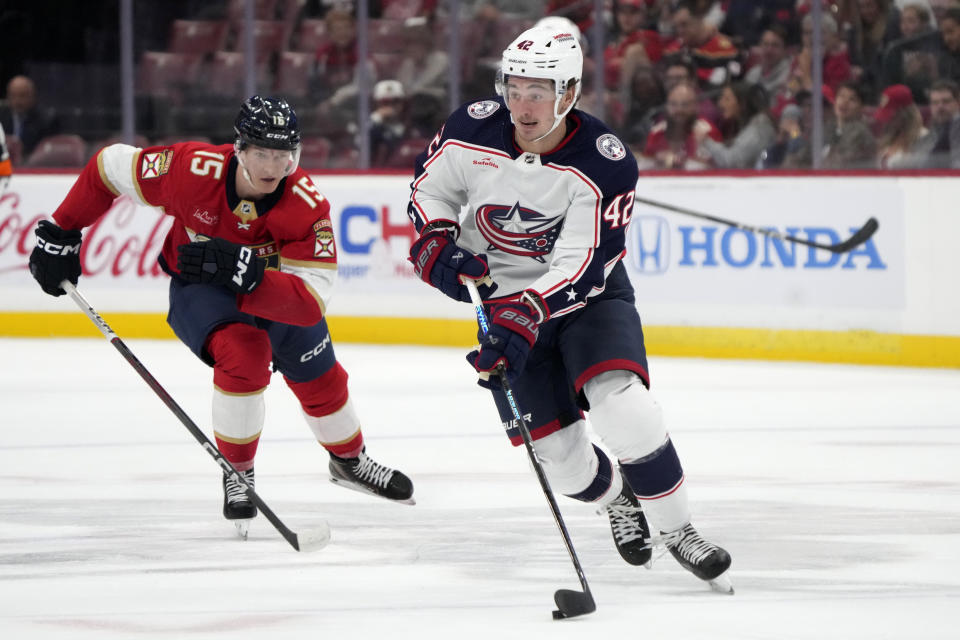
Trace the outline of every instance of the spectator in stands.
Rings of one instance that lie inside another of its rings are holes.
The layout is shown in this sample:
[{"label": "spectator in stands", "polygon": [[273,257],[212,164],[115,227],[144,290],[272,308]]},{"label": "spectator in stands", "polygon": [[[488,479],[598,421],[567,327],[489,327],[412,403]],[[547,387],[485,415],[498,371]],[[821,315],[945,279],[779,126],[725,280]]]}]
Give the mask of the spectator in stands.
[{"label": "spectator in stands", "polygon": [[[667,96],[674,87],[683,83],[690,83],[697,87],[696,68],[690,58],[681,57],[671,57],[664,66],[662,75],[663,95]],[[698,113],[700,117],[714,123],[719,120],[719,112],[714,101],[708,96],[698,92]]]},{"label": "spectator in stands", "polygon": [[835,120],[832,127],[825,127],[823,167],[833,169],[858,169],[876,167],[876,140],[863,116],[864,90],[861,85],[851,82],[840,84],[836,91],[833,110]]},{"label": "spectator in stands", "polygon": [[6,105],[0,109],[0,124],[9,136],[16,136],[22,144],[23,154],[26,158],[42,139],[60,132],[59,120],[52,110],[43,108],[38,105],[35,83],[27,76],[19,75],[9,79],[6,90]]},{"label": "spectator in stands", "polygon": [[903,6],[900,11],[900,32],[902,38],[911,38],[932,32],[934,28],[930,11],[927,6],[921,3],[911,3]]},{"label": "spectator in stands", "polygon": [[882,85],[905,84],[911,88],[915,101],[926,102],[927,92],[934,80],[941,79],[949,79],[960,82],[960,9],[955,6],[946,10],[938,22],[938,30],[901,40],[890,45],[884,57],[883,68]]},{"label": "spectator in stands", "polygon": [[640,169],[680,169],[691,170],[709,168],[712,164],[710,157],[705,152],[701,154],[694,132],[696,128],[707,129],[706,136],[718,141],[721,139],[721,134],[712,123],[698,116],[697,107],[697,88],[691,83],[684,82],[673,87],[668,94],[666,108],[666,119],[656,124],[651,131],[641,155],[637,158]]},{"label": "spectator in stands", "polygon": [[929,132],[919,144],[921,152],[926,156],[923,163],[924,168],[943,169],[947,168],[960,169],[960,85],[952,80],[938,80],[931,85],[929,98],[930,114]]},{"label": "spectator in stands", "polygon": [[403,30],[404,40],[403,58],[393,77],[401,82],[408,96],[416,94],[431,94],[442,102],[446,101],[448,83],[449,57],[444,49],[445,43],[438,43],[428,27],[425,18],[413,18],[405,21]]},{"label": "spectator in stands", "polygon": [[755,65],[748,69],[744,79],[748,84],[761,84],[771,97],[783,91],[789,77],[793,61],[787,50],[787,31],[781,24],[774,24],[763,31],[759,43],[759,60]]},{"label": "spectator in stands", "polygon": [[605,87],[613,102],[608,119],[619,127],[623,124],[625,118],[635,118],[662,100],[657,83],[654,65],[660,61],[662,54],[662,45],[657,31],[646,29],[646,0],[614,0],[614,22],[604,51]]},{"label": "spectator in stands", "polygon": [[335,8],[326,12],[324,19],[326,25],[327,39],[316,51],[316,63],[312,90],[313,98],[319,100],[329,99],[339,90],[353,83],[358,60],[357,47],[357,30],[353,12]]},{"label": "spectator in stands", "polygon": [[[773,143],[762,152],[758,161],[757,169],[766,169],[809,167],[809,132],[804,130],[801,106],[797,104],[788,104],[783,109],[780,117],[776,137]],[[805,164],[799,160],[805,149],[807,153],[807,160]],[[808,101],[810,93],[806,92]],[[787,161],[792,158],[792,162]]]},{"label": "spectator in stands", "polygon": [[382,166],[386,165],[391,155],[405,136],[406,132],[405,111],[406,101],[403,84],[396,80],[389,79],[377,82],[373,91],[374,110],[371,114],[369,134],[371,151],[370,156],[372,166]]},{"label": "spectator in stands", "polygon": [[632,80],[631,72],[639,67],[650,67],[659,62],[662,56],[662,45],[659,34],[655,31],[646,29],[646,0],[614,0],[614,22],[607,39],[604,53],[605,75],[605,85],[608,90],[616,91],[628,86]]},{"label": "spectator in stands", "polygon": [[923,118],[913,99],[910,89],[904,85],[892,85],[883,91],[879,106],[874,115],[874,120],[878,136],[877,153],[877,164],[880,169],[890,169],[921,168],[926,155],[921,152],[919,143],[928,133],[923,124]]},{"label": "spectator in stands", "polygon": [[[324,19],[327,27],[328,41],[318,48],[314,80],[311,86],[311,97],[318,102],[318,121],[328,128],[341,131],[357,127],[357,97],[359,89],[358,71],[357,32],[354,14],[346,10],[335,8],[327,12]],[[376,69],[370,60],[366,61],[368,79],[372,82],[376,80]]]},{"label": "spectator in stands", "polygon": [[720,129],[724,134],[722,143],[710,138],[711,128],[698,123],[693,132],[698,145],[698,156],[710,158],[714,166],[721,168],[747,169],[754,168],[764,150],[774,142],[776,135],[775,125],[769,110],[769,96],[762,85],[753,85],[740,82],[724,86],[717,101],[721,117]]},{"label": "spectator in stands", "polygon": [[731,79],[740,75],[739,51],[731,39],[706,23],[701,15],[697,14],[689,2],[682,2],[673,14],[672,20],[677,40],[667,46],[664,52],[664,57],[672,57],[682,54],[691,58],[695,66],[698,80],[702,87],[721,86]]},{"label": "spectator in stands", "polygon": [[788,38],[788,31],[795,22],[795,8],[796,0],[765,0],[761,2],[754,0],[729,0],[723,4],[726,6],[726,15],[719,31],[730,35],[743,51],[761,43],[764,32],[775,26],[783,31],[785,42]]},{"label": "spectator in stands", "polygon": [[[840,36],[837,22],[831,15],[824,13],[821,20],[823,51],[822,73],[823,83],[835,91],[839,85],[851,79],[851,65],[846,45]],[[813,16],[809,14],[802,19],[802,48],[795,58],[791,72],[791,82],[795,83],[794,92],[802,90],[813,91],[812,70]]]},{"label": "spectator in stands", "polygon": [[891,0],[858,0],[857,4],[858,10],[856,19],[852,23],[847,42],[852,66],[852,77],[862,84],[876,85],[880,78],[882,66],[882,56],[887,46],[893,41],[901,37],[899,25],[900,21],[899,11]]}]

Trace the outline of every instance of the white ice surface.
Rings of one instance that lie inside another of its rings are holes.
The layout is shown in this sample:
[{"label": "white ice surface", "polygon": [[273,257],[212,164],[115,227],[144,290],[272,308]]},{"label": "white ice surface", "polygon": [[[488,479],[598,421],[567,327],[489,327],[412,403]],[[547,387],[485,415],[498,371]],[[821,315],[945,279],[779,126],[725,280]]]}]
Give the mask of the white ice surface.
[{"label": "white ice surface", "polygon": [[[649,570],[623,564],[613,547],[607,521],[588,506],[561,497],[559,503],[599,608],[594,614],[568,621],[551,621],[554,591],[579,585],[524,450],[508,445],[488,394],[476,387],[461,350],[337,344],[373,458],[407,471],[415,482],[417,506],[396,505],[329,484],[324,451],[312,440],[293,397],[277,374],[268,393],[267,422],[256,463],[258,493],[290,528],[304,530],[325,519],[334,531],[329,547],[309,554],[295,552],[263,517],[255,520],[245,543],[221,517],[220,474],[215,463],[106,340],[5,340],[0,348],[0,639],[132,639],[471,639],[591,638],[929,640],[960,638],[960,371],[652,358],[653,383],[685,467],[696,526],[732,553],[735,596],[716,595],[665,555]],[[209,434],[210,371],[177,342],[130,341],[128,345],[185,411]]]}]

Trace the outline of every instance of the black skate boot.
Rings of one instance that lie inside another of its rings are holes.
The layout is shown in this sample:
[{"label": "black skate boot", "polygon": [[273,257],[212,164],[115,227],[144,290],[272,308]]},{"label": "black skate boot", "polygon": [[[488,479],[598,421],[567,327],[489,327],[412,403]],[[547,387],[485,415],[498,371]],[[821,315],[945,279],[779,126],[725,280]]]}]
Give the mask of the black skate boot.
[{"label": "black skate boot", "polygon": [[[223,514],[226,519],[234,521],[240,536],[246,540],[249,521],[257,515],[257,508],[250,500],[242,483],[233,477],[224,474],[223,479],[224,500],[223,507]],[[239,472],[250,486],[254,487],[255,482],[254,469]]]},{"label": "black skate boot", "polygon": [[366,454],[365,449],[355,458],[343,458],[330,454],[329,470],[331,475],[330,480],[345,487],[379,496],[391,500],[407,504],[415,504],[413,497],[413,485],[409,478],[401,472],[385,466],[375,461]]},{"label": "black skate boot", "polygon": [[640,505],[628,484],[624,481],[622,493],[604,508],[609,518],[615,545],[622,558],[629,564],[638,566],[650,564],[652,553],[650,542],[650,530],[645,516]]},{"label": "black skate boot", "polygon": [[733,594],[733,587],[729,580],[724,574],[729,568],[732,561],[728,552],[704,539],[690,523],[681,529],[664,535],[664,541],[668,549],[675,559],[686,569],[702,580],[707,581],[713,589],[725,593]]}]

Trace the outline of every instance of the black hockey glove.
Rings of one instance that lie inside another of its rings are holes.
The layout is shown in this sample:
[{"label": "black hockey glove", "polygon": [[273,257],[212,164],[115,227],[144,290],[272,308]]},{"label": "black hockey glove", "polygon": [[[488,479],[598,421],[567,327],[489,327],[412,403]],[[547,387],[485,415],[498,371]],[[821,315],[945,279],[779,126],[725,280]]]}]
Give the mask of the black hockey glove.
[{"label": "black hockey glove", "polygon": [[[530,350],[537,340],[539,329],[533,309],[524,302],[509,302],[495,305],[490,314],[490,329],[486,335],[481,336],[480,351],[474,351],[467,355],[467,359],[479,373],[496,374],[497,365],[503,364],[509,381],[513,382],[523,369]],[[481,386],[492,388],[494,384],[487,379],[480,382]]]},{"label": "black hockey glove", "polygon": [[[479,281],[489,275],[489,269],[484,254],[476,255],[458,246],[449,231],[432,231],[423,235],[411,246],[409,259],[413,264],[416,275],[448,296],[462,302],[470,302],[469,293],[460,280],[461,276]],[[479,284],[478,289],[482,297],[486,297],[495,290],[497,284]]]},{"label": "black hockey glove", "polygon": [[207,241],[198,241],[178,246],[177,268],[182,278],[188,282],[226,286],[236,293],[244,294],[252,292],[263,280],[266,261],[256,258],[251,248],[219,238],[214,238]]},{"label": "black hockey glove", "polygon": [[29,260],[30,271],[45,293],[54,296],[66,295],[60,285],[62,281],[67,280],[76,285],[81,274],[80,253],[82,234],[80,230],[65,230],[49,220],[40,220],[35,231],[38,245],[32,250]]}]

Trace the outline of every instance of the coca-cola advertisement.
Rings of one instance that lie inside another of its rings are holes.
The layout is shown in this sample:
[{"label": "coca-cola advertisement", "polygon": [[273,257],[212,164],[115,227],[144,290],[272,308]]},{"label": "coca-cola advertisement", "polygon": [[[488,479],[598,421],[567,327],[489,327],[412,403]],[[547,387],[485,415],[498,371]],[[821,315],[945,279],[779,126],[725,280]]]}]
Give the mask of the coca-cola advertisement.
[{"label": "coca-cola advertisement", "polygon": [[[331,215],[338,251],[338,285],[332,302],[338,314],[461,317],[464,311],[434,293],[415,277],[407,256],[416,232],[405,214],[410,181],[400,176],[336,175],[312,177],[331,205]],[[146,206],[125,195],[116,199],[108,213],[95,224],[83,230],[81,257],[83,273],[79,286],[98,308],[110,312],[166,312],[168,278],[156,261],[173,220],[159,209]],[[66,173],[16,173],[0,199],[0,311],[64,311],[70,308],[63,299],[46,296],[29,275],[28,258],[36,242],[34,231],[38,220],[51,217],[73,185],[78,174]]]}]

